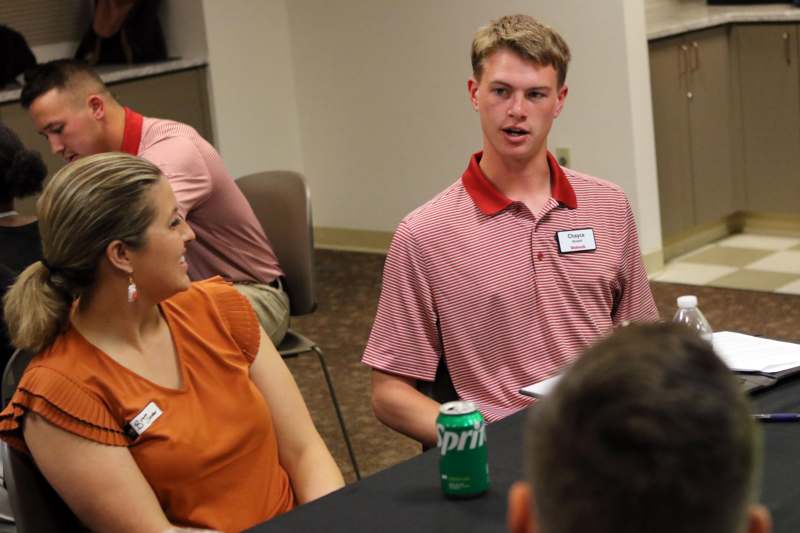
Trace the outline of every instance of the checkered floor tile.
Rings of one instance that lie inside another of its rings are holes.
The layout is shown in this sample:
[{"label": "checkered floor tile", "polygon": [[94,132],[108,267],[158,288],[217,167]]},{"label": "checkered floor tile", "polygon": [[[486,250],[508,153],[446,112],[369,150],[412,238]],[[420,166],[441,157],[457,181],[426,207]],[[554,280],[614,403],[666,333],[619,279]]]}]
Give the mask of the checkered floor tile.
[{"label": "checkered floor tile", "polygon": [[800,294],[800,238],[780,237],[749,234],[741,234],[731,236],[676,258],[666,264],[664,270],[655,274],[651,279],[658,281],[731,288],[756,290],[792,294]]}]

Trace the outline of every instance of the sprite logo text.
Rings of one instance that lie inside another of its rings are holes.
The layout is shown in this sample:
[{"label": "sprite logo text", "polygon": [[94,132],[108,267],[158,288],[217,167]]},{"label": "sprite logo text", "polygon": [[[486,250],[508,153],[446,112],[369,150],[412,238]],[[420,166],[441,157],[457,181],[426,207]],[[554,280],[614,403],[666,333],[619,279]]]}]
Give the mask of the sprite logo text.
[{"label": "sprite logo text", "polygon": [[447,431],[442,424],[437,424],[437,445],[443,457],[450,451],[462,451],[466,449],[473,450],[484,445],[486,438],[486,426],[484,421],[474,423],[472,429],[463,430],[458,432],[452,431]]}]

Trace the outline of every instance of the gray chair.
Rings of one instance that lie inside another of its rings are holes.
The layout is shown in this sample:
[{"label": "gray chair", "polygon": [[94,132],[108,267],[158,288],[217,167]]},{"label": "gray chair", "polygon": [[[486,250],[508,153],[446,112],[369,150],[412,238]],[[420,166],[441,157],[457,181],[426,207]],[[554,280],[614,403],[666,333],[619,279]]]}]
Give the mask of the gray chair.
[{"label": "gray chair", "polygon": [[[86,530],[83,526],[44,477],[30,457],[2,443],[0,449],[3,467],[3,478],[15,520],[17,533],[37,533],[46,532],[63,533]],[[3,373],[0,388],[3,409],[8,404],[24,371],[32,357],[32,353],[17,350],[12,356]]]},{"label": "gray chair", "polygon": [[[416,381],[416,389],[440,404],[460,400],[452,382],[444,356],[442,356],[439,361],[436,372],[434,381]],[[428,450],[429,448],[426,444],[421,443],[423,452]]]},{"label": "gray chair", "polygon": [[[235,181],[243,192],[271,243],[285,276],[285,289],[290,299],[290,309],[292,317],[312,313],[316,307],[313,265],[313,231],[310,193],[302,176],[296,172],[286,171],[270,171],[250,174]],[[282,357],[288,358],[309,352],[315,353],[320,363],[353,468],[357,479],[362,479],[322,350],[314,341],[301,335],[290,328],[278,349]]]},{"label": "gray chair", "polygon": [[452,382],[446,362],[444,357],[442,356],[437,367],[434,381],[430,382],[424,381],[417,381],[416,389],[432,399],[441,404],[448,402],[460,400]]}]

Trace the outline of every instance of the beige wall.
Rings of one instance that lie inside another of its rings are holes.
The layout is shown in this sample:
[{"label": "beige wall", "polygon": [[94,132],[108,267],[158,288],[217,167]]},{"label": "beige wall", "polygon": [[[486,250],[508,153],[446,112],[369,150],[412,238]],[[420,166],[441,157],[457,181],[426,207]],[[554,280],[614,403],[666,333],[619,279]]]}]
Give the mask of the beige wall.
[{"label": "beige wall", "polygon": [[230,172],[236,177],[257,171],[280,168],[302,170],[298,127],[286,6],[283,0],[234,0],[223,2],[216,0],[204,0],[202,4],[209,63],[209,84],[216,143]]},{"label": "beige wall", "polygon": [[470,73],[468,47],[475,29],[492,18],[512,12],[529,13],[558,28],[572,46],[574,58],[568,78],[570,92],[565,110],[552,131],[550,147],[570,147],[573,167],[619,183],[630,196],[640,227],[643,252],[650,254],[661,249],[645,29],[644,7],[640,0],[496,0],[490,3],[483,0],[285,0],[216,2],[206,0],[204,4],[217,134],[227,165],[240,172],[283,167],[305,171],[313,192],[316,226],[390,232],[404,215],[458,178],[470,153],[480,148],[479,123],[467,100],[466,80]]}]

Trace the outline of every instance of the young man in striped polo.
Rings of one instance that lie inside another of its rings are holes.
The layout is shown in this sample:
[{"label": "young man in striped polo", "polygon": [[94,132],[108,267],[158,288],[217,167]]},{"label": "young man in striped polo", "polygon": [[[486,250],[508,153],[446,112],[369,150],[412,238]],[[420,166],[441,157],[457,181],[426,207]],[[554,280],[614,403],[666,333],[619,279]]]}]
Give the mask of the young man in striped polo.
[{"label": "young man in striped polo", "polygon": [[433,381],[443,357],[459,398],[474,401],[488,421],[498,420],[530,404],[518,389],[553,375],[578,356],[585,347],[623,321],[650,321],[658,318],[642,261],[633,214],[624,192],[614,184],[560,166],[547,149],[547,137],[554,120],[562,110],[568,91],[565,81],[570,52],[560,35],[527,15],[501,17],[478,31],[472,43],[473,76],[468,82],[469,97],[480,118],[484,149],[472,156],[460,180],[410,214],[398,226],[385,265],[383,287],[376,319],[362,361],[373,368],[373,407],[377,417],[390,427],[429,445],[436,445],[435,422],[439,405],[416,389],[418,381]]}]

